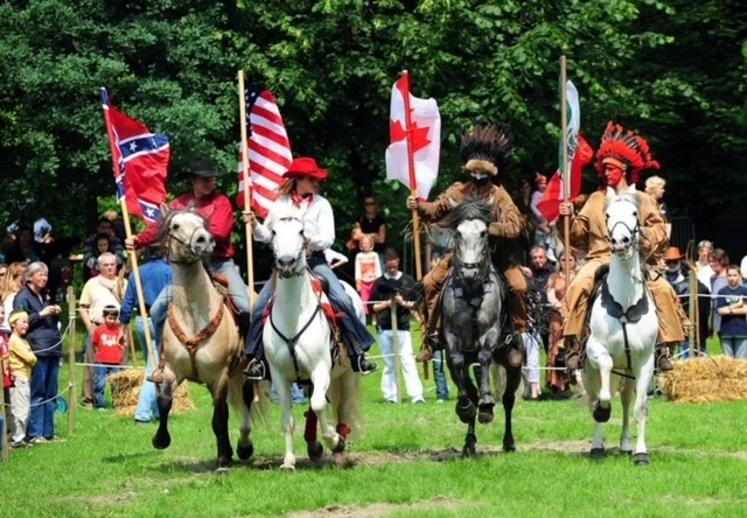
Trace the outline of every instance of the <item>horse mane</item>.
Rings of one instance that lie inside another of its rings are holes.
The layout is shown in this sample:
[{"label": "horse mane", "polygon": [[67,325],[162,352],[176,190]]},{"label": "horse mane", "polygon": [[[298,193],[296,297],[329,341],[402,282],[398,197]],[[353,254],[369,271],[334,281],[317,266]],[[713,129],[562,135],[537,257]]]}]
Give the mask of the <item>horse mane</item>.
[{"label": "horse mane", "polygon": [[175,209],[169,210],[165,216],[158,222],[157,242],[164,244],[168,237],[172,219],[178,215],[189,213],[194,215],[199,218],[206,229],[210,228],[209,224],[206,218],[205,218],[196,211],[192,203],[187,209]]},{"label": "horse mane", "polygon": [[456,207],[439,221],[439,226],[455,229],[460,223],[466,220],[480,220],[487,224],[491,222],[491,215],[492,205],[484,200],[478,199],[467,199]]},{"label": "horse mane", "polygon": [[610,204],[615,201],[621,200],[626,201],[632,203],[636,207],[636,211],[640,212],[641,202],[642,204],[641,193],[638,191],[626,191],[620,194],[617,194],[613,197],[607,196],[605,199],[604,210],[606,211]]}]

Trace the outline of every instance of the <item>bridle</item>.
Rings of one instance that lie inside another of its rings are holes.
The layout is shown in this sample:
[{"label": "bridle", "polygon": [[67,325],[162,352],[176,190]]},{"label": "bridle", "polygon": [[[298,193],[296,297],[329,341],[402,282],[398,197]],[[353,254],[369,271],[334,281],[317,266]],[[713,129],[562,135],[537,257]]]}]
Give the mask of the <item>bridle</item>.
[{"label": "bridle", "polygon": [[489,274],[490,261],[488,256],[489,252],[489,247],[486,239],[482,250],[476,262],[464,262],[461,257],[461,249],[460,244],[462,240],[460,233],[456,232],[453,268],[456,276],[464,284],[469,283],[464,277],[462,272],[463,268],[470,269],[477,269],[478,273],[474,281],[468,281],[482,284]]},{"label": "bridle", "polygon": [[[288,272],[282,272],[275,266],[278,276],[285,279],[302,276],[306,271],[306,266],[304,265]],[[296,265],[299,265],[303,263],[302,258],[305,255],[307,247],[306,240],[304,239],[302,244],[296,257],[295,256]],[[277,218],[279,222],[285,222],[298,221],[304,228],[304,223],[300,218],[293,216],[286,216],[286,217]],[[275,234],[273,230],[273,240],[275,236]]]},{"label": "bridle", "polygon": [[622,226],[627,231],[630,236],[630,241],[620,250],[613,250],[613,253],[627,252],[632,248],[638,249],[638,245],[640,240],[641,231],[639,219],[636,210],[635,215],[636,222],[632,229],[626,222],[621,220],[614,223],[612,227],[608,229],[608,239],[611,240],[613,233],[618,226]]},{"label": "bridle", "polygon": [[[196,226],[190,234],[188,239],[184,240],[175,235],[171,229],[169,231],[167,235],[166,246],[166,258],[170,263],[179,264],[193,264],[202,259],[202,254],[197,253],[194,246],[191,243],[195,233],[205,227]],[[184,260],[178,261],[171,258],[171,248],[170,243],[172,239],[182,244],[195,259],[191,261]]]}]

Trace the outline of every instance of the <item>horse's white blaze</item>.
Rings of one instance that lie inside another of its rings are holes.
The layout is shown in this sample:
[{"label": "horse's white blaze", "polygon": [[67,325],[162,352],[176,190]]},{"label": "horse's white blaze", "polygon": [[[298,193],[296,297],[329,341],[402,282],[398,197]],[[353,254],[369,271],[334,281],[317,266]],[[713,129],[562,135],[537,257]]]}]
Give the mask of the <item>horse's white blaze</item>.
[{"label": "horse's white blaze", "polygon": [[487,225],[482,221],[475,219],[466,220],[459,224],[456,230],[459,236],[459,251],[462,262],[474,264],[484,259],[485,238],[487,230]]},{"label": "horse's white blaze", "polygon": [[[635,231],[638,225],[638,206],[635,200],[636,194],[628,193],[618,196],[612,191],[607,192],[611,198],[606,211],[608,231],[613,252],[606,282],[611,297],[622,306],[623,312],[636,305],[645,293],[648,298],[648,309],[637,322],[628,322],[624,316],[620,319],[610,316],[602,305],[600,297],[593,301],[590,319],[590,335],[586,345],[587,359],[584,371],[586,386],[592,411],[597,406],[609,409],[612,396],[618,389],[622,389],[623,414],[623,428],[621,436],[621,450],[630,452],[629,408],[635,388],[635,409],[638,431],[635,453],[646,453],[645,432],[647,409],[647,387],[654,370],[654,352],[658,331],[658,321],[653,300],[645,285],[641,267],[638,236]],[[624,321],[630,355],[630,374],[635,380],[629,380],[612,373],[612,369],[623,373],[628,367],[623,328]],[[595,431],[592,443],[592,448],[604,448],[601,423],[595,423]]]}]

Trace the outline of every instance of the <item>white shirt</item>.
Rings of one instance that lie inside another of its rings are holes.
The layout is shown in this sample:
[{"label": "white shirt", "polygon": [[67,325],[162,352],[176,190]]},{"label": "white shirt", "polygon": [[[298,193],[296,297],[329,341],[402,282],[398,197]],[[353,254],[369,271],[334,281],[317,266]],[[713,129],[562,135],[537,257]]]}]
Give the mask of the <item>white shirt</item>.
[{"label": "white shirt", "polygon": [[704,266],[702,266],[698,261],[697,266],[697,273],[696,275],[698,280],[705,285],[710,293],[711,287],[711,277],[715,274],[709,263]]},{"label": "white shirt", "polygon": [[286,195],[277,199],[270,208],[268,216],[263,224],[259,224],[254,228],[253,236],[256,241],[267,243],[272,240],[272,225],[275,220],[283,217],[292,216],[298,217],[304,222],[304,236],[309,239],[308,247],[310,251],[324,251],[333,245],[335,238],[335,231],[333,211],[329,202],[323,197],[314,193],[310,198],[303,200],[300,207],[294,204],[291,196]]}]

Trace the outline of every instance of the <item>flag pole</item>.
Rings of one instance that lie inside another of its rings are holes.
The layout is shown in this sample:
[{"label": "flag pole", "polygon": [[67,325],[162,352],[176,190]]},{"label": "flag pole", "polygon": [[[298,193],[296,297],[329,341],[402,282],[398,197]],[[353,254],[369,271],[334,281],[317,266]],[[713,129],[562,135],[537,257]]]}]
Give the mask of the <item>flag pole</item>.
[{"label": "flag pole", "polygon": [[[242,172],[244,189],[243,193],[244,211],[246,212],[251,210],[251,198],[250,194],[251,186],[251,177],[249,173],[249,162],[247,141],[246,106],[244,75],[244,71],[239,69],[238,76],[240,115],[241,140]],[[246,251],[247,259],[248,293],[250,301],[254,301],[253,243],[252,238],[252,230],[251,225],[245,223]]]},{"label": "flag pole", "polygon": [[[405,116],[405,125],[407,148],[409,180],[412,197],[417,199],[418,194],[411,138],[411,126],[410,95],[410,82],[408,70],[403,70],[401,74],[404,79],[406,87],[406,92],[404,96]],[[416,281],[422,280],[422,268],[420,242],[419,217],[416,209],[412,209],[412,219],[414,246],[415,263]]]},{"label": "flag pole", "polygon": [[[140,314],[143,321],[144,332],[148,357],[153,370],[157,368],[158,364],[154,349],[148,321],[148,316],[145,304],[141,279],[138,264],[136,250],[129,250],[134,276]],[[115,141],[109,113],[109,103],[108,94],[105,88],[101,88],[101,93],[104,111],[104,115],[107,129],[115,174],[119,171],[119,165],[116,160],[115,145]],[[132,233],[126,201],[126,197],[123,195],[120,201],[126,235],[128,242],[132,237]]]},{"label": "flag pole", "polygon": [[[568,203],[570,199],[570,176],[568,168],[568,131],[567,108],[567,80],[566,59],[566,55],[561,55],[560,60],[561,84],[561,108],[562,158],[561,162],[563,194],[563,202]],[[564,269],[566,286],[570,286],[570,216],[566,214],[563,218],[564,240]]]}]

